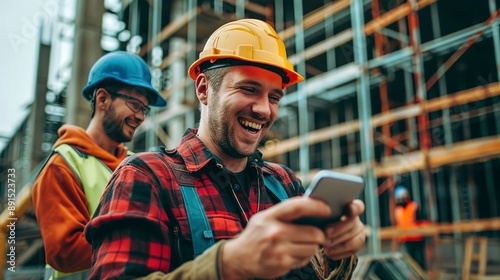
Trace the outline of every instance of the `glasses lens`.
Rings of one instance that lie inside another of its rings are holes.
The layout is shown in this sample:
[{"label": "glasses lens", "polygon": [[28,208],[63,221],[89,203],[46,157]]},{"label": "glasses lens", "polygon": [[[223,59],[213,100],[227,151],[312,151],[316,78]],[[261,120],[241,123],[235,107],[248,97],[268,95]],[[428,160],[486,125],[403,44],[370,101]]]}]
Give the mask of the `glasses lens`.
[{"label": "glasses lens", "polygon": [[148,107],[143,106],[142,110],[144,115],[144,116],[148,116],[150,112],[151,109]]},{"label": "glasses lens", "polygon": [[140,111],[142,106],[139,102],[132,99],[128,99],[127,102],[129,106],[130,108],[131,106],[132,111],[136,112],[136,113]]},{"label": "glasses lens", "polygon": [[128,103],[133,111],[136,113],[140,111],[142,111],[143,115],[146,116],[149,114],[150,110],[150,108],[146,106],[145,106],[140,102],[136,100],[132,99],[127,99]]},{"label": "glasses lens", "polygon": [[125,101],[128,107],[135,113],[142,111],[143,115],[146,116],[148,115],[151,109],[147,106],[146,106],[141,102],[133,97],[127,95],[121,94],[117,92],[118,93],[113,93],[117,96],[125,99]]}]

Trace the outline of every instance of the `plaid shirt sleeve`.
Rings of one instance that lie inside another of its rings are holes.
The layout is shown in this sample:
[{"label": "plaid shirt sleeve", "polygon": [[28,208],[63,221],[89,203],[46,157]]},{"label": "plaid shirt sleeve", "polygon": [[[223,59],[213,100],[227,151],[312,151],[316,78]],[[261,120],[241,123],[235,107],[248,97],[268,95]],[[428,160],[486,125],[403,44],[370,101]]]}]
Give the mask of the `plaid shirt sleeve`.
[{"label": "plaid shirt sleeve", "polygon": [[[90,279],[129,279],[143,276],[160,271],[166,273],[170,270],[171,249],[168,232],[168,217],[162,207],[160,198],[158,182],[151,169],[151,165],[155,158],[148,158],[146,154],[144,159],[134,155],[114,172],[102,197],[94,217],[87,226],[85,232],[87,240],[92,244],[92,266]],[[211,266],[205,259],[204,264],[208,267],[213,267],[212,274],[217,272],[217,258],[213,258]],[[189,270],[197,267],[195,264],[184,268]],[[169,183],[166,178],[162,183]],[[175,274],[182,272],[177,269]],[[212,250],[218,250],[214,245]],[[205,268],[204,272],[211,271]]]},{"label": "plaid shirt sleeve", "polygon": [[98,208],[93,218],[87,226],[85,231],[87,240],[91,242],[93,250],[91,279],[104,279],[128,276],[141,276],[157,270],[168,270],[169,262],[170,248],[167,236],[168,229],[165,224],[168,218],[164,212],[159,209],[159,195],[147,174],[140,169],[130,165],[122,165],[114,173],[102,197]]}]

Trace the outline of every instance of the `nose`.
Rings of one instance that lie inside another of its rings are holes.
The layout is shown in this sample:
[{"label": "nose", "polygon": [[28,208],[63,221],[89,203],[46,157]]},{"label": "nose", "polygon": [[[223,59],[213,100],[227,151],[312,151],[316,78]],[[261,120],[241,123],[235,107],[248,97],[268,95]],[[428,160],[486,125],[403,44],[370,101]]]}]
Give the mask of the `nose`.
[{"label": "nose", "polygon": [[256,114],[261,118],[269,119],[271,115],[272,111],[271,104],[267,95],[268,94],[261,94],[255,101],[252,106],[252,112]]},{"label": "nose", "polygon": [[140,110],[136,113],[134,113],[135,121],[139,123],[139,124],[143,122],[145,118],[145,116],[142,110]]}]

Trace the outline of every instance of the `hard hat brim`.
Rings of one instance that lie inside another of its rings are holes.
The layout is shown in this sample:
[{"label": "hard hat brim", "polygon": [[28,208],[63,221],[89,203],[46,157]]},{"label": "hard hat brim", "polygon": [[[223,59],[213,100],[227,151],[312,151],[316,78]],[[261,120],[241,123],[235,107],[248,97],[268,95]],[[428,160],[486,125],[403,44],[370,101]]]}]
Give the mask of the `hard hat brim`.
[{"label": "hard hat brim", "polygon": [[[278,64],[271,63],[268,61],[252,60],[248,60],[235,55],[219,55],[215,57],[213,56],[199,59],[192,64],[189,69],[188,73],[191,79],[195,80],[198,75],[203,72],[203,69],[199,66],[206,62],[211,62],[216,64],[218,60],[228,60],[239,61],[233,66],[239,65],[248,65],[261,67],[269,70],[267,66],[271,66],[279,69],[283,71],[288,79],[288,82],[283,81],[282,85],[283,89],[292,85],[303,81],[304,79],[300,74],[292,70],[290,70]],[[227,66],[232,66],[234,65],[224,65]]]},{"label": "hard hat brim", "polygon": [[130,79],[126,80],[115,77],[114,78],[106,77],[85,86],[82,91],[83,96],[86,100],[90,101],[92,98],[94,93],[94,89],[104,82],[110,80],[117,81],[124,84],[128,85],[132,87],[139,87],[145,90],[151,94],[156,97],[156,101],[148,105],[156,107],[164,107],[168,104],[166,101],[156,89],[152,87],[147,83],[141,80],[137,80],[131,81]]}]

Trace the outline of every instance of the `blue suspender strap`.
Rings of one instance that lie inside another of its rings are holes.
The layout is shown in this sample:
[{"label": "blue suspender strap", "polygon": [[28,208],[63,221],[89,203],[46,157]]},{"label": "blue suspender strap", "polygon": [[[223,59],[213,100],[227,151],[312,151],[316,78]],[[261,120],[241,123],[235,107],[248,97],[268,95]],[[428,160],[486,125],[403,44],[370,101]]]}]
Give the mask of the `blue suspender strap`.
[{"label": "blue suspender strap", "polygon": [[214,236],[204,208],[190,175],[184,164],[176,164],[172,162],[168,162],[169,165],[179,185],[182,196],[191,233],[192,241],[194,252],[194,258],[201,254],[215,243]]},{"label": "blue suspender strap", "polygon": [[194,251],[194,258],[203,253],[206,249],[210,247],[215,243],[213,234],[211,227],[200,199],[198,195],[195,187],[191,186],[179,186],[183,197],[184,202],[192,238],[192,240]]},{"label": "blue suspender strap", "polygon": [[[176,178],[179,183],[185,206],[187,216],[191,233],[194,252],[194,259],[215,243],[213,233],[204,208],[195,187],[185,166],[169,163]],[[264,172],[264,184],[280,201],[288,200],[288,195],[284,188],[278,180],[271,173]]]},{"label": "blue suspender strap", "polygon": [[284,188],[281,184],[273,175],[266,172],[264,172],[264,183],[267,188],[281,201],[285,201],[289,198]]}]

